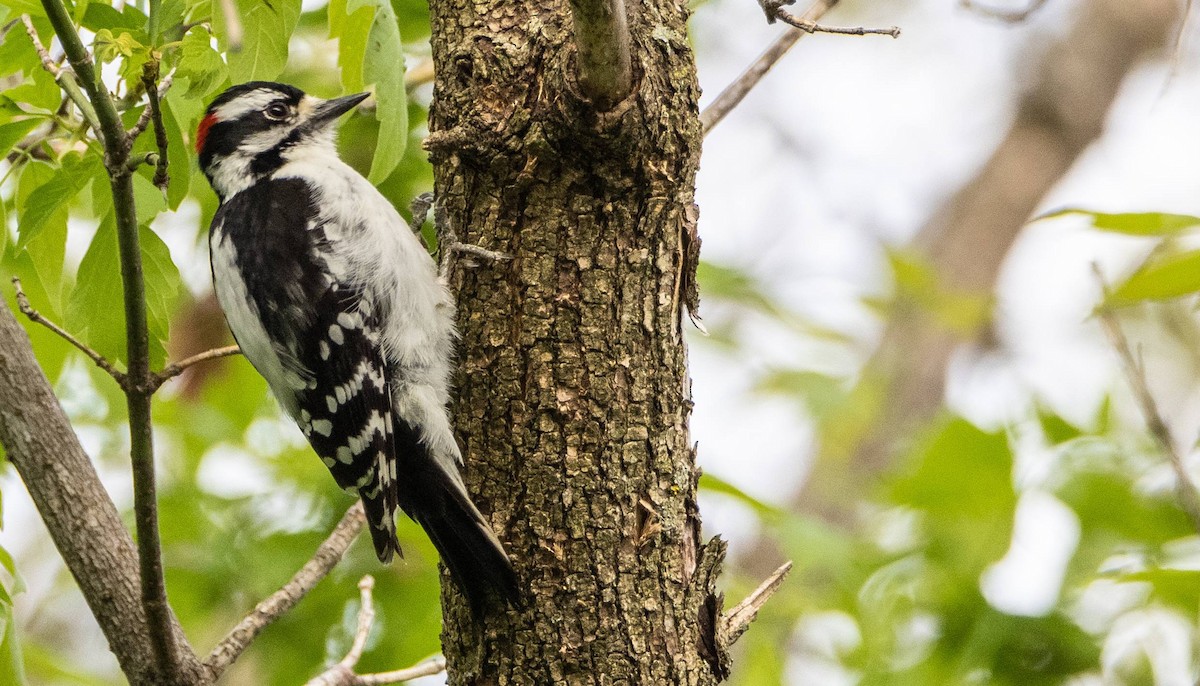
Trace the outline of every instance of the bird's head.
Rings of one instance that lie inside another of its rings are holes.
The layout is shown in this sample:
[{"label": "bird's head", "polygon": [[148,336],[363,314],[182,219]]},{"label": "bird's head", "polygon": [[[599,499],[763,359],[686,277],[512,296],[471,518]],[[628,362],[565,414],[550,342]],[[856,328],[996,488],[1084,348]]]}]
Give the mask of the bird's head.
[{"label": "bird's head", "polygon": [[198,127],[195,142],[201,168],[220,197],[224,199],[272,173],[289,160],[305,154],[336,155],[333,126],[337,119],[367,97],[366,93],[325,100],[311,96],[290,85],[270,82],[250,82],[231,87],[216,98],[209,106]]}]

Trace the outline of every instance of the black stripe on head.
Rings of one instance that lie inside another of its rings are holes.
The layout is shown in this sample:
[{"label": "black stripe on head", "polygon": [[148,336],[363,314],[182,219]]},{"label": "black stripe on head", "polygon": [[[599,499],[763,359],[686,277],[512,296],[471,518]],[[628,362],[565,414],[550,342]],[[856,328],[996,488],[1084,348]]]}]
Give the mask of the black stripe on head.
[{"label": "black stripe on head", "polygon": [[291,85],[276,82],[260,81],[253,81],[232,86],[211,102],[206,113],[211,114],[217,109],[233,100],[256,90],[273,90],[278,92],[282,98],[287,99],[291,105],[297,105],[306,93]]},{"label": "black stripe on head", "polygon": [[[272,82],[254,81],[230,87],[219,96],[207,107],[205,120],[207,124],[202,147],[199,152],[199,167],[206,172],[215,159],[230,155],[236,151],[243,141],[257,133],[279,126],[281,122],[267,118],[262,111],[270,102],[283,102],[294,109],[305,96],[304,92],[291,85]],[[254,99],[256,106],[245,111],[228,112],[231,105],[235,105],[239,99]]]}]

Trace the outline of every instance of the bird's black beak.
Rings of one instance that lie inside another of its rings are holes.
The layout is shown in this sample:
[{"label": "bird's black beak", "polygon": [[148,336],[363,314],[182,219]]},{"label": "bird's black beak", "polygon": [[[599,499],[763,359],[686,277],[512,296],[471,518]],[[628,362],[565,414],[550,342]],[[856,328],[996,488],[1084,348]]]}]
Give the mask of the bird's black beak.
[{"label": "bird's black beak", "polygon": [[316,105],[309,119],[309,125],[314,129],[320,129],[330,124],[364,100],[369,97],[370,93],[361,93],[323,101]]}]

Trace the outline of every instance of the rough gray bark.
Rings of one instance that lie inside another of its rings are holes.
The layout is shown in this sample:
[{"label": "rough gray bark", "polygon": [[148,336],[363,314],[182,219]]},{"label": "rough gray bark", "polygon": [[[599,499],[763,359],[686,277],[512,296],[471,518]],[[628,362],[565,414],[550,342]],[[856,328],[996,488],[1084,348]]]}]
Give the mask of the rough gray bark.
[{"label": "rough gray bark", "polygon": [[[152,686],[164,682],[154,672],[155,661],[140,595],[137,555],[131,538],[74,433],[32,351],[28,338],[8,308],[0,305],[0,442],[20,475],[52,537],[92,611],[130,684]],[[208,683],[176,623],[175,639],[187,683]]]},{"label": "rough gray bark", "polygon": [[454,419],[467,460],[467,482],[512,554],[526,597],[524,607],[491,615],[482,629],[474,625],[461,598],[450,588],[444,594],[446,618],[443,642],[452,684],[714,684],[722,650],[714,645],[715,579],[722,546],[701,546],[695,496],[697,473],[687,430],[690,402],[680,313],[695,297],[691,280],[696,252],[694,190],[700,140],[693,57],[686,40],[687,7],[681,2],[645,2],[629,6],[636,82],[633,95],[601,115],[583,102],[573,78],[570,16],[564,3],[440,0],[431,4],[436,81],[429,140],[441,220],[468,242],[512,254],[514,260],[453,270],[462,340]]},{"label": "rough gray bark", "polygon": [[[1123,80],[1149,51],[1165,45],[1178,12],[1173,0],[1094,0],[1085,4],[1072,30],[1039,60],[1036,80],[1020,100],[1017,115],[1007,135],[975,178],[958,191],[922,229],[915,244],[936,272],[942,291],[990,299],[1006,255],[1044,196],[1061,180],[1092,142],[1103,133],[1104,121]],[[942,406],[946,371],[953,354],[960,345],[985,334],[992,320],[986,318],[971,332],[953,331],[917,303],[901,302],[889,321],[877,351],[863,372],[863,382],[874,387],[863,395],[879,401],[874,413],[861,426],[864,434],[851,445],[825,446],[797,503],[839,521],[849,517],[857,499],[891,463],[897,449]]]}]

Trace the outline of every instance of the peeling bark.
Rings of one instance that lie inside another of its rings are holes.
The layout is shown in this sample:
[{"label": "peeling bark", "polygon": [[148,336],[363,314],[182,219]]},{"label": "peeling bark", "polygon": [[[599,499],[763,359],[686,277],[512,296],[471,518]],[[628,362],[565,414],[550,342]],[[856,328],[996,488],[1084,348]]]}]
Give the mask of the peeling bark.
[{"label": "peeling bark", "polygon": [[698,474],[687,432],[691,403],[680,312],[695,298],[691,279],[696,257],[694,187],[700,143],[694,61],[686,41],[685,4],[643,2],[629,5],[636,82],[633,95],[599,115],[578,95],[566,4],[444,0],[431,5],[437,74],[428,145],[433,163],[440,216],[464,241],[511,254],[514,260],[452,270],[462,341],[454,419],[467,460],[467,485],[512,553],[526,598],[522,607],[492,614],[480,628],[453,587],[443,583],[446,618],[443,642],[452,684],[713,684],[717,675],[701,653],[702,612],[713,596],[714,575],[693,575],[707,548],[701,546],[695,494]]}]

